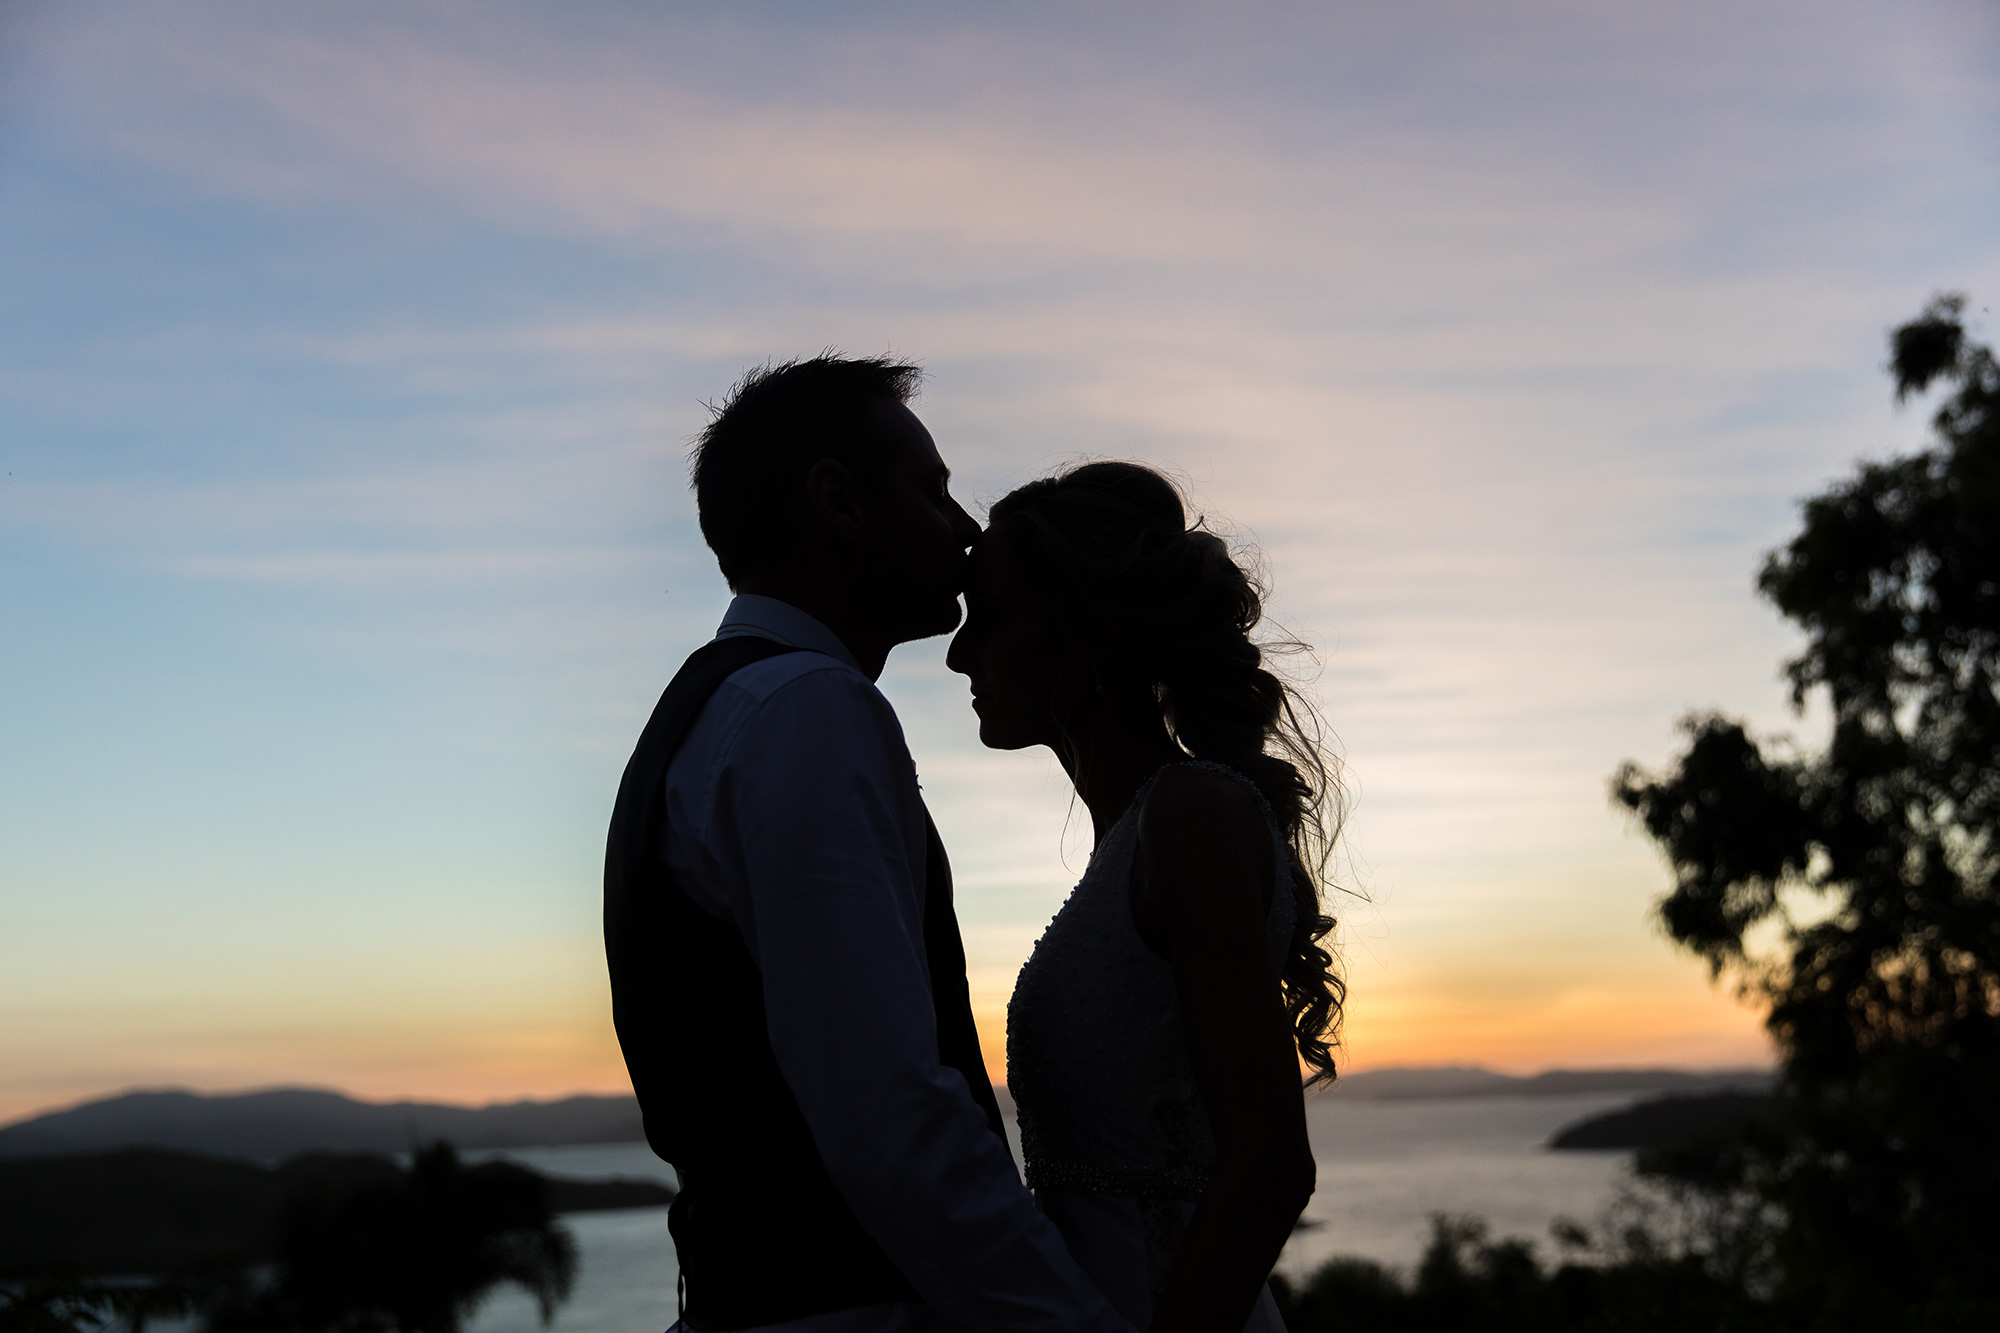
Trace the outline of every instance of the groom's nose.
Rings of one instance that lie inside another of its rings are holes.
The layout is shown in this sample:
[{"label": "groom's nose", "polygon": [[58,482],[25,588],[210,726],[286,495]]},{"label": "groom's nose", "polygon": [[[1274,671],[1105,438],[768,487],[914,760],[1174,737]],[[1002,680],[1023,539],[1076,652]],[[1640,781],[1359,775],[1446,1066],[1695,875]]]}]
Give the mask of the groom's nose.
[{"label": "groom's nose", "polygon": [[981,530],[979,524],[954,499],[951,503],[953,512],[952,527],[958,545],[962,548],[968,548],[978,540]]}]

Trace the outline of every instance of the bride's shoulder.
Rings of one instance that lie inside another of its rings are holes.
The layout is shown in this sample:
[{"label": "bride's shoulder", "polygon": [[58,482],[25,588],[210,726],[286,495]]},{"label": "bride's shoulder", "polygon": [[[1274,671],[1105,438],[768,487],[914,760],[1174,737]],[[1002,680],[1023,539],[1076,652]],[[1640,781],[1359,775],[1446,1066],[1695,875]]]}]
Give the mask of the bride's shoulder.
[{"label": "bride's shoulder", "polygon": [[1255,789],[1246,779],[1219,765],[1187,763],[1167,766],[1155,780],[1140,811],[1140,840],[1155,846],[1186,846],[1191,842],[1234,841],[1242,837],[1261,841],[1268,836],[1265,818]]},{"label": "bride's shoulder", "polygon": [[1141,809],[1130,894],[1135,923],[1150,948],[1172,961],[1185,945],[1205,949],[1217,939],[1255,937],[1270,903],[1274,851],[1271,830],[1254,788],[1231,769],[1193,764],[1171,766],[1160,774]]}]

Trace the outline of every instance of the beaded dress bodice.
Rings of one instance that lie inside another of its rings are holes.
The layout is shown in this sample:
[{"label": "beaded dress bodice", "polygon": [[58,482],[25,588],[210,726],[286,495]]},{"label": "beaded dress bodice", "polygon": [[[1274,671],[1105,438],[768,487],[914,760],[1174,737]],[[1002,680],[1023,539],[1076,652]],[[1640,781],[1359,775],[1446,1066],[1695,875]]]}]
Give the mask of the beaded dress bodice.
[{"label": "beaded dress bodice", "polygon": [[[1020,974],[1007,1012],[1007,1084],[1016,1104],[1028,1185],[1033,1190],[1077,1189],[1147,1201],[1198,1201],[1217,1152],[1208,1116],[1193,1076],[1171,967],[1142,941],[1133,919],[1129,893],[1140,815],[1157,773],[1097,846],[1080,881],[1041,937]],[[1266,928],[1273,960],[1281,966],[1289,951],[1295,917],[1289,860],[1280,830],[1261,794],[1256,797],[1272,829],[1276,868]],[[1196,761],[1192,765],[1250,785],[1242,775],[1222,765]]]}]

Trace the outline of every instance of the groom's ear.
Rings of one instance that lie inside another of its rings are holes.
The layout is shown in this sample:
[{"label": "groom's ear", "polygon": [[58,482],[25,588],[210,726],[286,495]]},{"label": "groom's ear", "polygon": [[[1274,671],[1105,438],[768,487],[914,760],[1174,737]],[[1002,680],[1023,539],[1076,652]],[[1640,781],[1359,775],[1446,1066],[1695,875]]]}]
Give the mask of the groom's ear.
[{"label": "groom's ear", "polygon": [[850,539],[858,534],[866,523],[868,509],[864,489],[847,465],[833,459],[822,459],[808,470],[805,480],[806,507],[813,521],[831,534]]}]

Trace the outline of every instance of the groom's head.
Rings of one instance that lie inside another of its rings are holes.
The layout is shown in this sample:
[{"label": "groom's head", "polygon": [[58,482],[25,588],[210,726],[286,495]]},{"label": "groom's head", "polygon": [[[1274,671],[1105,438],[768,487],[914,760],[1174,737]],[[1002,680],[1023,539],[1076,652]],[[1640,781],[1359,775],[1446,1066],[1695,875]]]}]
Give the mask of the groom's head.
[{"label": "groom's head", "polygon": [[922,377],[918,367],[885,359],[826,356],[754,369],[734,388],[696,444],[692,471],[702,531],[733,591],[783,596],[802,586],[842,585],[849,595],[865,600],[898,640],[944,633],[956,626],[968,546],[978,534],[977,525],[948,493],[948,473],[928,432],[906,405]]}]

